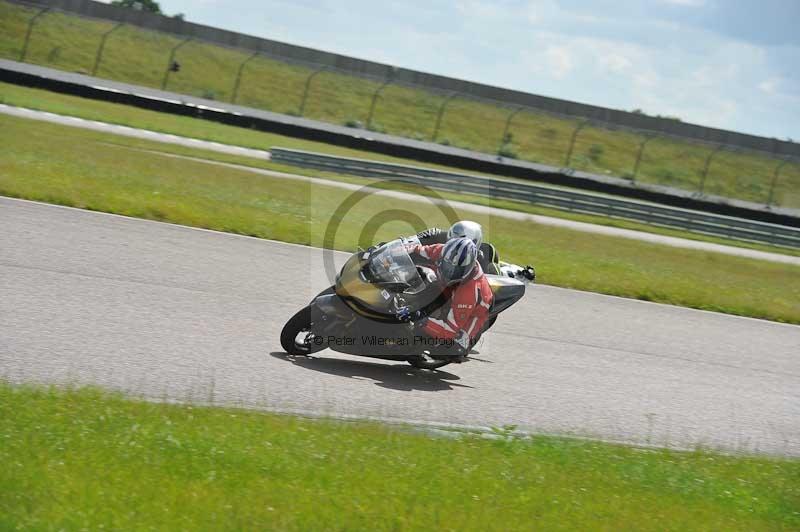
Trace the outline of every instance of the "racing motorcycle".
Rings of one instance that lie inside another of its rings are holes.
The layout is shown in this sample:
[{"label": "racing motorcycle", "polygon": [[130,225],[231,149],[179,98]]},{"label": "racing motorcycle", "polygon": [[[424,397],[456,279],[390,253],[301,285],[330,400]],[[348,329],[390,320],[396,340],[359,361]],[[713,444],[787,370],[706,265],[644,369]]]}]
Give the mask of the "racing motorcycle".
[{"label": "racing motorcycle", "polygon": [[[436,369],[452,362],[465,361],[451,341],[415,334],[415,325],[398,320],[397,311],[402,308],[420,310],[427,316],[443,318],[448,309],[447,301],[433,271],[425,266],[415,265],[407,250],[411,241],[401,238],[364,251],[360,250],[349,258],[337,276],[335,284],[318,295],[286,323],[281,333],[281,345],[288,354],[295,356],[307,356],[328,348],[341,353],[398,361],[406,361],[415,367],[423,369]],[[503,271],[504,275],[486,275],[494,297],[486,323],[471,345],[494,323],[498,315],[523,297],[527,282],[533,278],[533,268],[516,268]]]}]

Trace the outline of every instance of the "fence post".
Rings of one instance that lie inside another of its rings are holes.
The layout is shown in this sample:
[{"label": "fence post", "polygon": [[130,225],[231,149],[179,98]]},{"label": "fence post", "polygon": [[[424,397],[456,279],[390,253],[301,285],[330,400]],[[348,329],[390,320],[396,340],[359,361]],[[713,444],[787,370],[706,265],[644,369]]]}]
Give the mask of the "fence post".
[{"label": "fence post", "polygon": [[648,135],[640,144],[635,161],[632,173],[632,181],[635,181],[637,176],[644,150],[647,143],[660,135]]},{"label": "fence post", "polygon": [[784,165],[785,165],[791,160],[787,157],[776,166],[771,184],[769,191],[768,199],[766,205],[769,206],[773,204],[774,192],[779,176],[780,171]]},{"label": "fence post", "polygon": [[500,144],[497,151],[500,151],[504,145],[509,132],[510,127],[513,117],[517,115],[520,112],[526,108],[523,107],[519,107],[512,111],[507,118],[503,134],[501,138]]},{"label": "fence post", "polygon": [[29,43],[30,38],[32,33],[33,27],[36,21],[39,17],[43,15],[52,8],[49,6],[43,8],[30,19],[28,25],[22,51],[21,52],[19,60],[20,62],[24,62],[27,54]]},{"label": "fence post", "polygon": [[171,71],[174,60],[175,54],[179,48],[191,41],[193,37],[189,37],[175,45],[171,50],[169,58],[162,82],[161,89],[165,91],[169,78],[169,74]]},{"label": "fence post", "polygon": [[108,36],[119,28],[125,24],[123,23],[118,23],[113,27],[102,35],[100,43],[97,52],[94,65],[92,71],[91,75],[95,76],[101,62],[104,49]]},{"label": "fence post", "polygon": [[589,123],[589,120],[582,120],[577,126],[573,132],[570,143],[565,159],[565,167],[569,168],[575,143],[579,132]]},{"label": "fence post", "polygon": [[366,128],[370,129],[374,112],[376,105],[377,99],[380,94],[384,89],[386,87],[393,82],[393,77],[390,76],[389,78],[385,80],[381,86],[377,89],[373,95],[370,108],[367,119],[366,124]]},{"label": "fence post", "polygon": [[446,107],[453,97],[454,97],[458,94],[455,92],[451,92],[444,100],[440,106],[438,112],[434,130],[432,137],[432,141],[436,142],[440,128],[442,120]]},{"label": "fence post", "polygon": [[239,66],[232,91],[231,103],[235,103],[237,98],[241,79],[244,67],[254,58],[259,55],[260,51],[254,52],[242,62]]},{"label": "fence post", "polygon": [[304,91],[299,109],[299,116],[304,116],[305,109],[312,79],[318,74],[322,72],[327,69],[327,66],[321,66],[316,70],[309,75],[306,81]]},{"label": "fence post", "polygon": [[710,152],[707,158],[701,175],[701,179],[699,191],[701,195],[704,193],[704,189],[708,171],[713,157],[725,146],[722,144],[718,144],[716,148]]}]

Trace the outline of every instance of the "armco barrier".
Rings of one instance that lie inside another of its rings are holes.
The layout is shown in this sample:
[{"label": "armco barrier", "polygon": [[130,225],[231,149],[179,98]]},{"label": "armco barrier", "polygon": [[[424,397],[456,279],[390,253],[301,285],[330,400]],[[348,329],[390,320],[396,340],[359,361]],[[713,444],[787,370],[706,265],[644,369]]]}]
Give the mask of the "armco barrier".
[{"label": "armco barrier", "polygon": [[33,65],[0,59],[0,81],[40,88],[106,101],[121,103],[158,111],[201,118],[213,121],[399,157],[413,159],[472,171],[572,187],[655,202],[661,204],[800,228],[800,217],[796,210],[762,205],[712,196],[702,196],[683,190],[641,183],[633,184],[623,179],[557,168],[525,161],[513,160],[453,147],[352,128],[220,102]]},{"label": "armco barrier", "polygon": [[602,196],[511,181],[366,160],[333,156],[310,152],[272,147],[272,162],[345,174],[396,180],[454,192],[476,194],[487,197],[520,201],[559,209],[626,219],[653,225],[686,230],[692,232],[746,241],[796,248],[800,248],[800,229],[674,208]]}]

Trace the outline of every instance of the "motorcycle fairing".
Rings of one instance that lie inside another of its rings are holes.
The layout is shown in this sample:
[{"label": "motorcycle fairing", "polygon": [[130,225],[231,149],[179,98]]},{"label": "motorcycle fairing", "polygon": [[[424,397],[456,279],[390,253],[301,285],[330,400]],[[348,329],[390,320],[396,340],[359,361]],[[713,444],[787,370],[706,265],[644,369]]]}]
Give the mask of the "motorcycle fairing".
[{"label": "motorcycle fairing", "polygon": [[496,315],[508,308],[521,299],[525,292],[525,283],[513,278],[497,275],[486,274],[486,277],[494,296],[494,301],[489,311],[490,315]]}]

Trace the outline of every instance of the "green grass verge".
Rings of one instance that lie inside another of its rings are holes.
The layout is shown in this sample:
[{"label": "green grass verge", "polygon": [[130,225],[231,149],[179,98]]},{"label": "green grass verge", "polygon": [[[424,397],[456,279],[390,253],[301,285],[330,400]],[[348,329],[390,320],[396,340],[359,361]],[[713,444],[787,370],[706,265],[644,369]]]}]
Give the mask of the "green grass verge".
[{"label": "green grass verge", "polygon": [[342,530],[787,530],[800,528],[800,462],[793,460],[722,455],[704,451],[686,452],[644,449],[549,437],[509,438],[493,441],[467,435],[454,439],[436,439],[406,430],[376,424],[314,420],[242,410],[143,402],[93,389],[68,390],[0,385],[0,528],[44,530],[222,530],[233,529]]},{"label": "green grass verge", "polygon": [[[342,156],[414,165],[452,171],[452,168],[350,149],[206,121],[199,119],[154,112],[133,107],[72,96],[0,82],[0,101],[7,104],[60,114],[223,143],[260,149],[267,149],[273,146],[306,150]],[[444,197],[484,205],[530,213],[690,239],[793,255],[800,255],[800,250],[770,246],[702,235],[681,230],[664,228],[613,218],[580,214],[518,202],[493,199],[475,195],[440,193]],[[261,161],[209,152],[205,157],[252,166],[281,170],[354,183],[366,183],[364,179],[317,171],[277,165]],[[166,146],[160,149],[181,153],[179,148]]]},{"label": "green grass verge", "polygon": [[[268,177],[250,172],[140,151],[144,149],[165,150],[167,145],[0,115],[0,137],[6,154],[0,160],[0,194],[317,246],[324,244],[323,236],[337,209],[351,193],[334,186],[313,185],[301,181]],[[468,216],[482,223],[504,259],[537,265],[542,283],[615,295],[800,324],[800,267],[692,250],[679,249],[622,238],[603,236],[490,216]],[[426,202],[373,197],[356,205],[343,219],[332,248],[350,250],[417,229],[404,222],[375,219],[390,209],[417,214],[425,225],[445,226],[447,220],[438,208]],[[208,156],[207,152],[174,146],[176,153]]]},{"label": "green grass verge", "polygon": [[[516,114],[510,124],[510,137],[503,138],[508,118],[515,109],[466,98],[454,98],[447,104],[436,139],[432,138],[444,96],[417,88],[389,85],[380,93],[370,129],[492,153],[559,166],[564,165],[567,148],[578,121],[529,111]],[[87,19],[53,10],[41,16],[33,27],[26,61],[66,70],[91,73],[102,34],[114,27],[111,22]],[[97,76],[160,88],[170,49],[180,42],[177,37],[123,25],[108,37]],[[250,53],[193,41],[178,49],[176,57],[183,67],[169,77],[169,90],[230,102],[238,68]],[[247,63],[243,73],[236,103],[283,113],[299,114],[307,84],[313,69],[260,56]],[[340,124],[364,125],[380,82],[332,72],[321,72],[309,84],[303,116]],[[705,192],[762,203],[767,201],[775,169],[780,161],[755,152],[721,152],[713,158],[705,184]],[[702,170],[713,147],[666,137],[649,142],[642,158],[637,179],[696,191],[700,185]],[[631,177],[637,152],[645,137],[628,131],[589,127],[584,128],[577,137],[570,166],[592,172]],[[0,0],[0,57],[19,59],[29,22],[36,10]],[[800,207],[800,164],[785,165],[774,193],[774,201],[781,206]]]}]

